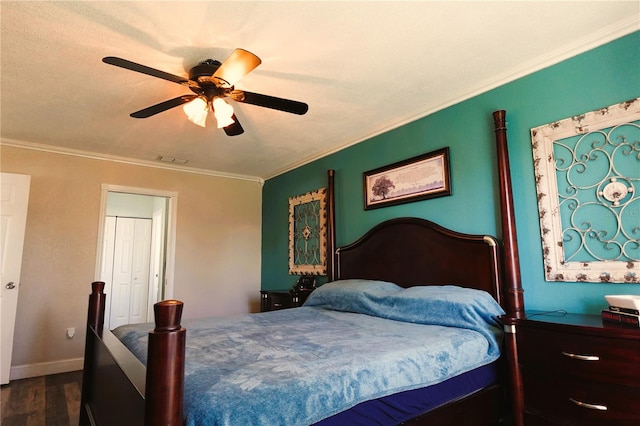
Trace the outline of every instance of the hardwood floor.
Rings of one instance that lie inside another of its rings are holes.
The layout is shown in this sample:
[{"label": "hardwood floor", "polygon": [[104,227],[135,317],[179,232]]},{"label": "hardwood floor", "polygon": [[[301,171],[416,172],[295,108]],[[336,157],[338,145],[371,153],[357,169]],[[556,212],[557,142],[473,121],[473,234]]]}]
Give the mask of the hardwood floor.
[{"label": "hardwood floor", "polygon": [[82,371],[65,373],[11,381],[8,385],[3,385],[0,389],[1,402],[0,423],[4,426],[57,426],[78,425],[81,393]]}]

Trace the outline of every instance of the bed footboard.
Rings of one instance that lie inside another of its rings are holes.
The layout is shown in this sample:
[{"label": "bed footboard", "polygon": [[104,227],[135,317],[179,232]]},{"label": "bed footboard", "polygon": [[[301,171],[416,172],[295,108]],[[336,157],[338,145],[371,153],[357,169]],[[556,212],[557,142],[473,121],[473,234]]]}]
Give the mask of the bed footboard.
[{"label": "bed footboard", "polygon": [[154,307],[156,318],[155,329],[149,332],[148,363],[147,369],[109,330],[103,330],[105,302],[104,282],[94,282],[89,300],[80,418],[80,425],[183,425],[184,361],[186,330],[180,326],[183,303],[171,300],[157,303]]}]

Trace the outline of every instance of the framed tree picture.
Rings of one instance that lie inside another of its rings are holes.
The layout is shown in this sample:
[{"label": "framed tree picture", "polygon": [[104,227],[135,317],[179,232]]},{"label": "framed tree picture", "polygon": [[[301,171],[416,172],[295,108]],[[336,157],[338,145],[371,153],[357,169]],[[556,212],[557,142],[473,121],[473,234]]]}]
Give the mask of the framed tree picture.
[{"label": "framed tree picture", "polygon": [[369,171],[363,174],[364,198],[364,206],[366,210],[443,196],[451,195],[451,189],[449,159],[449,147],[441,149]]},{"label": "framed tree picture", "polygon": [[300,275],[327,275],[327,213],[326,208],[327,202],[326,187],[305,194],[289,198],[289,273]]}]

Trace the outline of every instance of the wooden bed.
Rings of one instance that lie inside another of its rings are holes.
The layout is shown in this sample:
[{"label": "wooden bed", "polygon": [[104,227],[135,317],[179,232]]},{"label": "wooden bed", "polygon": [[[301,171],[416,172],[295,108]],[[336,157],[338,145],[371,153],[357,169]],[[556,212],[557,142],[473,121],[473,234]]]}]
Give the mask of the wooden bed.
[{"label": "wooden bed", "polygon": [[[329,235],[328,242],[330,279],[334,280],[355,278],[390,281],[402,286],[453,284],[487,291],[502,305],[509,317],[516,318],[522,315],[523,309],[515,235],[515,228],[506,142],[505,111],[498,111],[494,113],[500,180],[503,248],[494,237],[463,234],[446,229],[427,220],[414,218],[397,218],[379,224],[353,244],[336,249],[334,213],[333,172],[329,172]],[[183,409],[185,342],[186,330],[180,326],[182,303],[175,301],[163,301],[155,305],[156,328],[150,332],[147,369],[138,361],[111,332],[103,329],[105,301],[104,284],[93,282],[89,301],[80,424],[113,425],[183,425]],[[405,424],[451,425],[485,425],[498,423],[509,415],[506,411],[506,379],[464,398],[448,403],[411,420]],[[507,348],[502,356],[510,355],[510,336],[506,333]]]}]

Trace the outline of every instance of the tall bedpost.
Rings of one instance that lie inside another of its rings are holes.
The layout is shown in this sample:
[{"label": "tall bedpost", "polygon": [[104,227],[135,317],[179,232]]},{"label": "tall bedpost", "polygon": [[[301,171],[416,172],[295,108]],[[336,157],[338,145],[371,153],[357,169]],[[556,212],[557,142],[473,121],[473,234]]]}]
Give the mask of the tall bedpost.
[{"label": "tall bedpost", "polygon": [[514,205],[507,144],[506,125],[506,111],[500,110],[493,113],[497,147],[498,171],[500,193],[502,230],[504,249],[505,278],[507,291],[507,314],[511,317],[520,318],[524,317],[524,305],[520,271],[516,229]]},{"label": "tall bedpost", "polygon": [[335,272],[335,261],[336,241],[335,218],[335,185],[334,183],[335,171],[329,168],[328,173],[328,186],[327,209],[327,274],[330,281],[334,281],[336,279]]},{"label": "tall bedpost", "polygon": [[104,324],[105,307],[106,297],[105,292],[104,294],[105,282],[97,281],[91,284],[92,288],[92,292],[89,297],[89,301],[87,321],[87,326],[93,327],[98,333],[102,331]]},{"label": "tall bedpost", "polygon": [[493,113],[496,137],[501,209],[501,216],[504,250],[504,267],[507,292],[506,296],[507,302],[507,315],[503,318],[506,354],[509,370],[509,377],[511,385],[511,397],[515,426],[524,426],[524,396],[523,385],[519,368],[516,331],[515,323],[519,318],[525,318],[523,292],[520,273],[513,198],[507,145],[506,126],[506,111],[498,110]]},{"label": "tall bedpost", "polygon": [[85,343],[85,354],[83,370],[83,378],[81,398],[80,417],[80,425],[86,425],[91,423],[89,409],[86,405],[91,399],[91,383],[94,375],[93,366],[93,361],[95,354],[95,343],[94,332],[101,336],[104,324],[105,306],[106,296],[104,292],[105,282],[97,281],[91,283],[92,291],[89,297],[86,332]]},{"label": "tall bedpost", "polygon": [[183,307],[183,303],[176,300],[166,300],[154,304],[155,322],[155,329],[149,333],[146,378],[145,417],[145,425],[183,425],[184,374],[186,335],[186,330],[180,325]]}]

